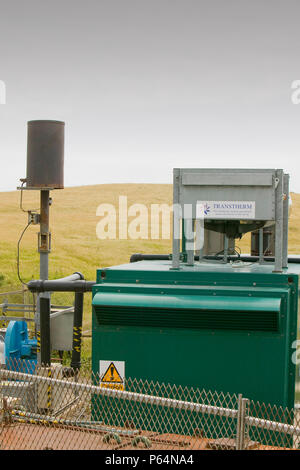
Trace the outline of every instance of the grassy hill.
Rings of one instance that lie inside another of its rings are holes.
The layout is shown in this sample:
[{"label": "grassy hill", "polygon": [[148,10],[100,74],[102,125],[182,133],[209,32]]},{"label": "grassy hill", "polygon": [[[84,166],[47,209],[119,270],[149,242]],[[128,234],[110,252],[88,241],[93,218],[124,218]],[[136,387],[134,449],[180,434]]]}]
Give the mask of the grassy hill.
[{"label": "grassy hill", "polygon": [[[97,268],[129,262],[130,255],[137,252],[160,253],[169,253],[171,249],[171,240],[99,240],[96,235],[96,227],[101,218],[96,215],[97,206],[104,203],[113,205],[118,209],[119,195],[128,197],[128,207],[135,203],[146,204],[149,208],[151,203],[172,203],[172,185],[132,184],[112,184],[69,188],[50,192],[53,200],[50,210],[50,226],[52,234],[52,249],[49,262],[49,278],[55,278],[62,277],[76,271],[82,272],[87,280],[95,280]],[[21,286],[17,276],[17,243],[21,233],[27,223],[27,214],[20,210],[20,191],[0,192],[0,290],[5,291],[15,290]],[[37,234],[40,226],[30,226],[22,239],[20,254],[20,269],[22,280],[39,279],[39,255],[37,251]],[[39,191],[23,191],[23,208],[28,209],[34,209],[39,207]],[[89,329],[91,321],[90,295],[86,295],[85,304],[84,328]],[[55,296],[55,301],[69,306],[73,299],[72,294],[57,294]]]},{"label": "grassy hill", "polygon": [[[128,262],[132,253],[171,253],[171,240],[99,240],[96,235],[96,226],[100,219],[96,214],[97,207],[102,203],[113,204],[117,209],[120,195],[128,197],[128,207],[136,203],[145,204],[150,209],[151,204],[172,203],[172,185],[142,184],[110,184],[67,188],[63,190],[58,190],[51,193],[53,200],[50,213],[50,221],[52,236],[52,252],[50,256],[50,278],[62,277],[76,271],[81,271],[87,280],[95,280],[96,268],[109,266]],[[19,209],[20,191],[0,192],[0,288],[7,290],[14,289],[20,285],[17,276],[16,262],[17,242],[21,233],[27,222],[27,214]],[[21,247],[21,261],[20,268],[22,278],[26,281],[39,278],[39,256],[37,252],[37,234],[39,230],[39,226],[30,226],[24,236]],[[289,242],[289,253],[300,253],[300,241],[298,235],[300,231],[299,217],[300,213],[300,194],[292,194],[293,205],[290,219]],[[35,191],[24,191],[23,204],[25,209],[39,208],[39,193]],[[84,326],[90,328],[90,299],[86,298]],[[243,249],[249,253],[249,235],[237,244]]]}]

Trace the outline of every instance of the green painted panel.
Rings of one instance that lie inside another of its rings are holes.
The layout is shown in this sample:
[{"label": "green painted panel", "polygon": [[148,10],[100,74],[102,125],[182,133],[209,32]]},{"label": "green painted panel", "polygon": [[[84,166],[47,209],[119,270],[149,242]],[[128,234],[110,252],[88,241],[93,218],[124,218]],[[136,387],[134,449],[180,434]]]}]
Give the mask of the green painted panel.
[{"label": "green painted panel", "polygon": [[170,270],[170,262],[141,262],[98,271],[99,284],[94,287],[92,355],[94,372],[99,372],[99,360],[125,361],[125,376],[238,394],[242,393],[247,398],[291,408],[294,404],[295,378],[295,366],[292,361],[292,343],[296,338],[298,298],[298,266],[295,272],[273,273],[271,267],[248,266],[245,271],[217,265],[176,271]]},{"label": "green painted panel", "polygon": [[165,295],[158,295],[144,294],[137,291],[133,294],[124,293],[120,294],[101,292],[94,294],[92,305],[109,306],[149,307],[156,308],[169,308],[178,309],[182,308],[186,309],[209,310],[252,311],[261,310],[265,311],[280,312],[281,298],[243,297],[238,297],[230,298],[223,296],[214,297],[205,295],[199,296],[189,296],[179,293],[175,296]]}]

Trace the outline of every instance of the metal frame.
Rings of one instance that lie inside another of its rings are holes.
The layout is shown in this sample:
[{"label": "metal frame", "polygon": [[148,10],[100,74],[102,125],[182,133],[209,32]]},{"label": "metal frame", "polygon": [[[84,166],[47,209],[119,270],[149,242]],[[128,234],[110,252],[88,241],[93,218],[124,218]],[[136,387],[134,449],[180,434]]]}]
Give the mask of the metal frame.
[{"label": "metal frame", "polygon": [[[236,200],[247,200],[256,202],[256,215],[252,222],[274,221],[275,227],[275,243],[274,272],[282,272],[282,269],[287,267],[288,251],[288,221],[289,199],[289,175],[284,173],[282,169],[184,169],[174,168],[173,173],[173,234],[172,269],[180,269],[180,260],[187,261],[187,265],[193,266],[195,251],[190,243],[185,240],[184,227],[193,227],[196,219],[196,211],[197,201],[213,198],[226,201],[230,195]],[[228,237],[224,235],[224,259],[227,263],[228,247]],[[189,203],[192,207],[191,215],[186,218],[185,209]],[[264,257],[260,247],[259,263],[264,263]],[[262,240],[262,228],[259,239]],[[182,237],[182,253],[180,249]],[[231,220],[224,217],[224,221]]]}]

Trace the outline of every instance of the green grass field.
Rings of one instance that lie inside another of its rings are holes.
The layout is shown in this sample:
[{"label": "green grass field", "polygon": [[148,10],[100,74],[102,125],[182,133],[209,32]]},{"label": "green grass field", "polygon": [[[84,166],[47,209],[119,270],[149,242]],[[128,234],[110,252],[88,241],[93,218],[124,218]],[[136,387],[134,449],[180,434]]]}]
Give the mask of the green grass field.
[{"label": "green grass field", "polygon": [[[169,253],[171,249],[171,240],[99,240],[96,235],[96,227],[101,218],[96,215],[97,206],[104,203],[113,204],[118,208],[119,195],[128,197],[128,207],[136,202],[150,206],[150,204],[171,203],[172,199],[172,185],[130,184],[114,184],[68,188],[51,192],[53,203],[50,210],[50,226],[52,234],[52,250],[49,261],[49,278],[58,278],[77,271],[82,272],[87,280],[95,280],[97,268],[129,262],[130,255],[137,252],[152,253]],[[17,276],[17,242],[23,229],[27,223],[27,214],[19,209],[20,191],[0,192],[0,290],[5,291],[14,290],[21,286]],[[20,269],[22,280],[27,281],[39,278],[39,255],[37,251],[37,234],[40,226],[30,226],[26,232],[21,243]],[[24,191],[23,204],[24,209],[34,209],[39,207],[39,191]],[[91,321],[90,295],[86,295],[84,318],[84,329],[90,329]],[[55,300],[62,303],[71,302],[70,294],[55,294]],[[135,218],[131,217],[129,221]]]},{"label": "green grass field", "polygon": [[[146,205],[150,209],[151,204],[172,204],[172,185],[144,184],[112,184],[108,185],[85,186],[68,188],[51,192],[53,203],[50,210],[50,221],[52,236],[52,252],[50,256],[50,278],[58,278],[80,270],[87,280],[94,280],[97,268],[126,263],[133,253],[171,253],[171,239],[146,240],[142,239],[132,240],[99,240],[96,235],[96,226],[100,219],[96,214],[97,207],[103,203],[113,204],[118,207],[119,195],[128,197],[128,206],[138,203]],[[21,286],[18,280],[16,259],[17,251],[17,242],[21,233],[27,222],[27,214],[19,209],[20,191],[0,192],[0,291],[6,291],[13,290]],[[39,256],[37,252],[37,240],[38,226],[30,226],[24,236],[21,246],[21,256],[20,269],[22,278],[26,281],[39,278]],[[300,241],[298,236],[300,229],[298,214],[300,214],[300,194],[291,194],[293,204],[290,218],[289,239],[289,253],[300,253]],[[39,207],[39,191],[24,191],[23,203],[24,209],[34,209]],[[91,326],[91,318],[90,295],[86,295],[83,329],[89,330]],[[245,252],[249,252],[249,235],[246,235],[238,244]],[[71,303],[72,299],[69,294],[56,294],[57,301]],[[135,218],[129,216],[129,222]],[[87,355],[89,346],[87,343],[86,350]],[[150,234],[150,217],[148,222]]]}]

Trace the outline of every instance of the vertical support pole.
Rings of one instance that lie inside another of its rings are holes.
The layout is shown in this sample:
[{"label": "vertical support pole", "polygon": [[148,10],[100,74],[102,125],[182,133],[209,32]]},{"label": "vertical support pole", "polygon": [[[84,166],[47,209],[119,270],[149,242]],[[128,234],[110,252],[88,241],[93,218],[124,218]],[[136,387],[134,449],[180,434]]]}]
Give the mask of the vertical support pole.
[{"label": "vertical support pole", "polygon": [[194,221],[193,219],[189,217],[190,218],[185,218],[185,225],[187,229],[188,239],[187,237],[186,243],[187,261],[187,265],[192,266],[194,265]]},{"label": "vertical support pole", "polygon": [[196,237],[195,250],[195,254],[200,257],[199,258],[199,263],[203,257],[204,237],[204,220],[202,219],[196,219],[195,222],[195,231]]},{"label": "vertical support pole", "polygon": [[40,342],[41,340],[40,349],[40,361],[42,366],[47,367],[51,365],[51,355],[50,332],[50,298],[40,297]]},{"label": "vertical support pole", "polygon": [[75,295],[74,316],[73,331],[73,338],[72,353],[71,366],[74,370],[79,371],[81,364],[81,340],[82,330],[83,308],[84,294],[80,292],[76,292]]},{"label": "vertical support pole", "polygon": [[248,408],[249,400],[245,398],[242,397],[242,394],[238,394],[238,412],[237,419],[236,442],[236,450],[244,450],[245,448],[247,438],[246,434],[246,417],[248,412]]},{"label": "vertical support pole", "polygon": [[263,228],[260,228],[259,231],[259,263],[263,263],[264,257],[264,245],[263,247],[264,232]]},{"label": "vertical support pole", "polygon": [[39,324],[39,328],[36,332],[37,344],[37,355],[39,359],[39,364],[40,362],[41,347],[40,334],[40,326]]},{"label": "vertical support pole", "polygon": [[[52,388],[50,383],[48,383],[47,386],[47,408],[48,412],[50,412],[52,405]],[[52,373],[51,368],[50,366],[47,371],[48,378],[50,378],[52,377]]]},{"label": "vertical support pole", "polygon": [[241,413],[240,430],[240,450],[244,450],[247,445],[247,441],[246,422],[246,417],[248,410],[248,406],[249,400],[245,398],[242,399],[241,409]]},{"label": "vertical support pole", "polygon": [[282,272],[283,248],[283,170],[276,170],[276,190],[275,195],[276,193],[275,210],[275,220],[276,218],[275,227],[275,261],[274,272]]},{"label": "vertical support pole", "polygon": [[[38,250],[40,254],[40,280],[48,280],[48,269],[49,271],[48,263],[50,248],[49,216],[49,199],[50,190],[41,190],[40,195],[40,231],[38,235]],[[40,335],[41,327],[40,320],[41,306],[40,306],[42,297],[49,299],[50,304],[50,295],[49,291],[44,293],[40,293],[37,297],[37,306],[35,320],[36,325],[37,335],[43,337]],[[43,362],[41,355],[38,350],[38,361],[41,365]]]},{"label": "vertical support pole", "polygon": [[40,264],[40,280],[48,280],[48,261],[50,249],[50,242],[49,219],[49,200],[50,202],[49,194],[49,190],[41,190],[40,212],[40,225],[39,242]]},{"label": "vertical support pole", "polygon": [[227,263],[228,261],[228,248],[229,244],[227,235],[225,233],[224,235],[224,262]]},{"label": "vertical support pole", "polygon": [[172,258],[172,269],[179,269],[180,261],[180,222],[181,218],[179,202],[179,194],[180,172],[176,167],[173,171],[173,235]]},{"label": "vertical support pole", "polygon": [[286,268],[288,264],[288,230],[289,208],[289,175],[284,173],[283,178],[283,191],[284,195],[283,204],[283,255],[283,268]]},{"label": "vertical support pole", "polygon": [[181,247],[181,251],[184,256],[186,253],[186,245],[185,228],[185,221],[183,217],[182,219],[182,224],[181,222],[182,229],[182,233],[181,237],[182,237]]},{"label": "vertical support pole", "polygon": [[[50,304],[50,292],[46,292],[38,295],[37,308],[37,330],[40,331],[40,357],[38,357],[38,361],[41,365],[46,367],[51,365],[51,355],[50,332],[50,313],[51,309]],[[41,190],[40,195],[40,232],[38,235],[39,239],[38,246],[38,250],[40,254],[40,280],[48,280],[48,262],[50,247],[49,220],[49,190]]]},{"label": "vertical support pole", "polygon": [[241,450],[241,424],[242,406],[242,394],[239,394],[238,397],[238,410],[236,428],[236,450]]}]

